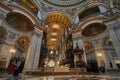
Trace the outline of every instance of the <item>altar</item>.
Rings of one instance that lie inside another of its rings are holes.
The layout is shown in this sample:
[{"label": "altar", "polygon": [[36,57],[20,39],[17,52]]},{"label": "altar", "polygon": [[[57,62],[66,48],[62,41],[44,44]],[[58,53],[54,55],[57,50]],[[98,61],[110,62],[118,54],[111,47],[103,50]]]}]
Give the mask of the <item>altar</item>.
[{"label": "altar", "polygon": [[63,66],[59,66],[54,68],[54,72],[69,72],[69,67]]}]

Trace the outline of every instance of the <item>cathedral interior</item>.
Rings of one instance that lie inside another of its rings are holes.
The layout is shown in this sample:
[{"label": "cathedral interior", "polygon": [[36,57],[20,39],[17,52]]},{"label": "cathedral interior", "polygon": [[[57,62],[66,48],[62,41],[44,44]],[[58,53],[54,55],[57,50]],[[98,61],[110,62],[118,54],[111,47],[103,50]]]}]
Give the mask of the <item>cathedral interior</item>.
[{"label": "cathedral interior", "polygon": [[25,73],[31,71],[52,72],[73,72],[77,69],[80,72],[99,72],[99,67],[103,67],[107,70],[120,70],[120,0],[0,0],[0,59],[1,67],[5,69],[9,67],[10,62],[14,59],[19,60],[21,64],[20,67],[22,73]]}]

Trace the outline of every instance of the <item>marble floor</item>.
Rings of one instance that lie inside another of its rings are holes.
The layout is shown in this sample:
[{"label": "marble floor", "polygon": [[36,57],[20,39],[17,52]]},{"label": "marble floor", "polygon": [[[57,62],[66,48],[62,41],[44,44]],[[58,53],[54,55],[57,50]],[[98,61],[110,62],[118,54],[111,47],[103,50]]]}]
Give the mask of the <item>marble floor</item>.
[{"label": "marble floor", "polygon": [[104,76],[90,75],[66,75],[68,76],[63,75],[61,76],[50,76],[38,77],[27,79],[24,80],[120,80],[120,77],[114,77],[108,76]]},{"label": "marble floor", "polygon": [[[120,72],[116,72],[112,71],[113,72],[109,72],[93,75],[63,75],[57,76],[59,75],[47,76],[40,76],[42,77],[38,76],[28,75],[20,74],[20,76],[18,78],[12,79],[11,80],[120,80]],[[9,79],[10,75],[3,73],[4,74],[0,74],[0,80],[9,80],[11,79]]]}]

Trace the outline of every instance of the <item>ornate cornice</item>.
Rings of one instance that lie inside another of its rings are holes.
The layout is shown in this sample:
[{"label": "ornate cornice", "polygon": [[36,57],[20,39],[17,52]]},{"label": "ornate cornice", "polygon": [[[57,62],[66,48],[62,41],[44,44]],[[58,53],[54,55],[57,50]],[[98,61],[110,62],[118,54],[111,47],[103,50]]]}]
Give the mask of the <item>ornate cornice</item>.
[{"label": "ornate cornice", "polygon": [[90,0],[39,0],[39,2],[49,6],[51,7],[55,7],[59,9],[67,9],[76,8],[84,5],[88,3]]},{"label": "ornate cornice", "polygon": [[0,7],[8,11],[12,11],[13,9],[10,8],[4,4],[0,2]]},{"label": "ornate cornice", "polygon": [[105,23],[106,24],[114,21],[120,19],[120,15],[114,15],[114,16],[103,21],[103,23]]},{"label": "ornate cornice", "polygon": [[[18,6],[9,4],[7,5],[9,8],[16,9],[15,11],[17,11],[20,13],[21,12],[32,18],[32,20],[34,20],[33,24],[34,23],[39,24],[38,18],[37,20],[35,17],[35,16],[24,8],[21,7],[17,5]],[[21,11],[19,11],[19,10],[20,10]],[[30,18],[30,20],[31,20],[31,19]]]}]

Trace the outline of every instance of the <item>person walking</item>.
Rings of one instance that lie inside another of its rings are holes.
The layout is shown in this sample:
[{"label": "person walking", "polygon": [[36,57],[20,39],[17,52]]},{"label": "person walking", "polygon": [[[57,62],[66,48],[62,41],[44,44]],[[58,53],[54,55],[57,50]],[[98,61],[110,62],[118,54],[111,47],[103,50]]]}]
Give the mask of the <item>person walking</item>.
[{"label": "person walking", "polygon": [[21,62],[20,58],[18,58],[16,64],[15,68],[15,72],[13,73],[14,77],[19,77],[19,75],[20,69],[19,69]]},{"label": "person walking", "polygon": [[13,62],[10,62],[10,64],[8,68],[9,73],[9,77],[8,80],[13,80],[13,74],[15,71],[16,60],[13,60]]}]

